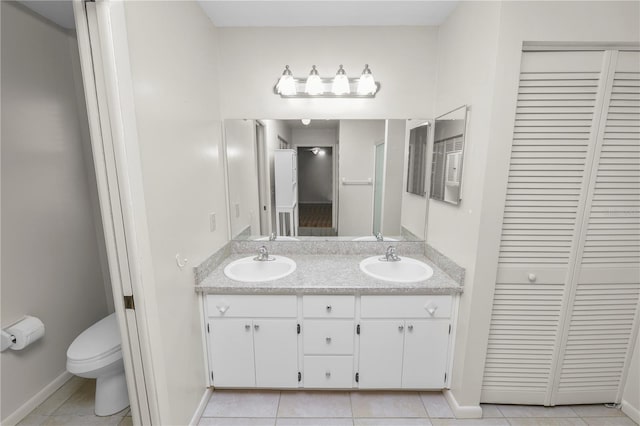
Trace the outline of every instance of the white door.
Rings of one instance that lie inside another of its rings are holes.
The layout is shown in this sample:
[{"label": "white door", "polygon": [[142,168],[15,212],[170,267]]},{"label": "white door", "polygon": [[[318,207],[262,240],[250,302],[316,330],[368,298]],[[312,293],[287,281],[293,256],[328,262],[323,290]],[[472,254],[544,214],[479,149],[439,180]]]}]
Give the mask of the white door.
[{"label": "white door", "polygon": [[449,320],[407,320],[405,333],[402,382],[402,388],[441,389],[445,387],[445,375],[447,364],[449,337]]},{"label": "white door", "polygon": [[359,385],[361,389],[383,388],[401,388],[404,333],[404,320],[368,320],[361,322],[360,339]]},{"label": "white door", "polygon": [[211,357],[210,364],[213,370],[213,384],[217,387],[255,387],[254,352],[251,320],[235,319],[212,319],[209,321],[210,333],[209,352]]},{"label": "white door", "polygon": [[255,352],[255,374],[257,387],[298,387],[298,373],[297,324],[296,320],[266,319],[255,319],[253,325]]}]

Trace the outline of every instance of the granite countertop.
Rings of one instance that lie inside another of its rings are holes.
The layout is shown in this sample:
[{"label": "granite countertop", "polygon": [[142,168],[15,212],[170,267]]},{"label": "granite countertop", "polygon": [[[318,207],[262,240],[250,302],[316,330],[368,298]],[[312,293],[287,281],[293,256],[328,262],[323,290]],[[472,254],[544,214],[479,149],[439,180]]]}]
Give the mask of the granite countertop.
[{"label": "granite countertop", "polygon": [[373,279],[359,269],[359,262],[370,255],[286,255],[297,263],[297,267],[294,272],[283,278],[266,282],[242,282],[231,280],[225,276],[223,270],[232,261],[249,256],[249,254],[234,254],[228,257],[195,287],[196,292],[208,294],[456,294],[462,292],[462,287],[426,257],[417,255],[407,256],[428,263],[434,270],[433,276],[427,280],[410,283],[397,283]]}]

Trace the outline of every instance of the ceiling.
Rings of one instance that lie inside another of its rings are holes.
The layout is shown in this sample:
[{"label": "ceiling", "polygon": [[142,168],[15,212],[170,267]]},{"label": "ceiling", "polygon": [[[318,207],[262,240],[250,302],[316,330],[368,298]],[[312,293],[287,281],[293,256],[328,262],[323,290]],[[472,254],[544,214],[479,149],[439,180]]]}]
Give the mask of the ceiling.
[{"label": "ceiling", "polygon": [[314,119],[308,125],[304,125],[301,120],[283,120],[289,128],[311,128],[315,129],[326,128],[339,128],[339,120],[335,120],[323,119],[320,120]]},{"label": "ceiling", "polygon": [[225,1],[197,0],[215,25],[219,27],[286,27],[309,26],[385,26],[440,25],[457,5],[457,1],[341,1],[313,1],[309,0],[287,1]]},{"label": "ceiling", "polygon": [[[260,1],[231,1],[197,0],[211,20],[217,27],[286,27],[309,26],[381,26],[440,25],[457,5],[457,1],[429,1],[425,0],[409,1],[315,1],[311,0],[283,1],[264,0]],[[24,5],[67,30],[75,28],[73,9],[71,0],[18,0]]]}]

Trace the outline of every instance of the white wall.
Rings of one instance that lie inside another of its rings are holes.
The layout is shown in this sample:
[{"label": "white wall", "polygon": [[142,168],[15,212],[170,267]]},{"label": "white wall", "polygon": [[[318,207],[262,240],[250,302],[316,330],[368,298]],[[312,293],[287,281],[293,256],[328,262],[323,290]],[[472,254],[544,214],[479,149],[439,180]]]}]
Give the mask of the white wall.
[{"label": "white wall", "polygon": [[1,187],[2,219],[1,321],[4,328],[27,314],[37,316],[44,322],[46,333],[42,340],[21,351],[5,351],[0,356],[0,367],[2,371],[0,417],[4,420],[49,384],[66,371],[66,352],[73,339],[90,325],[108,313],[92,204],[96,189],[85,160],[88,147],[81,131],[87,125],[78,101],[75,78],[79,76],[78,64],[72,60],[77,54],[77,44],[73,36],[15,3],[1,2],[2,28],[2,123],[1,134],[2,142]]},{"label": "white wall", "polygon": [[[387,120],[385,127],[385,158],[384,179],[383,212],[382,235],[401,235],[401,230],[402,202],[404,192],[403,183],[404,170],[405,142],[406,120]],[[424,224],[424,214],[422,222]]]},{"label": "white wall", "polygon": [[375,144],[384,141],[385,133],[385,120],[341,120],[339,130],[339,193],[338,232],[339,236],[364,236],[373,234],[373,185],[345,185],[341,183],[343,178],[349,181],[374,180]]},{"label": "white wall", "polygon": [[225,136],[229,193],[231,237],[235,237],[249,227],[251,236],[260,234],[260,226],[256,148],[255,137],[256,132],[254,120],[226,120],[225,125]]},{"label": "white wall", "polygon": [[[126,19],[143,183],[154,278],[144,286],[154,287],[155,299],[145,293],[145,302],[156,306],[158,316],[148,318],[159,406],[162,424],[187,424],[194,413],[206,386],[206,378],[199,297],[195,294],[192,268],[227,242],[227,220],[221,144],[222,135],[219,104],[219,60],[217,50],[218,37],[216,29],[195,2],[141,2],[124,2]],[[189,259],[188,267],[183,270],[178,269],[175,258],[177,252]],[[213,211],[217,217],[217,230],[209,232],[209,214]]]},{"label": "white wall", "polygon": [[[222,110],[225,118],[366,118],[395,118],[432,117],[435,88],[436,27],[360,27],[266,28],[221,28],[221,54],[226,72],[221,75]],[[314,63],[322,76],[333,76],[341,63],[350,77],[359,77],[365,63],[369,64],[376,79],[381,82],[381,89],[374,99],[283,99],[273,93],[273,87],[287,63],[296,77],[305,77]]]},{"label": "white wall", "polygon": [[452,392],[458,403],[464,406],[477,406],[480,396],[495,279],[511,142],[514,120],[522,41],[599,42],[638,41],[640,37],[638,22],[639,4],[634,2],[461,2],[454,12],[440,28],[439,37],[437,115],[463,104],[470,105],[469,119],[463,176],[462,202],[459,208],[434,202],[429,205],[427,241],[468,270],[459,313],[452,380]]}]

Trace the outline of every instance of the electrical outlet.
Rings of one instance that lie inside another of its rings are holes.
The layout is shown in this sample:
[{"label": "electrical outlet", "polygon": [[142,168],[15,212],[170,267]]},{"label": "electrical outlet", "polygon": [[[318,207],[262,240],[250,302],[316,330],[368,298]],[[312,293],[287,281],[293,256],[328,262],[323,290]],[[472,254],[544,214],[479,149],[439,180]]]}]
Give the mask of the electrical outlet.
[{"label": "electrical outlet", "polygon": [[210,232],[214,232],[216,229],[216,214],[214,213],[210,213],[209,217],[210,227]]},{"label": "electrical outlet", "polygon": [[239,203],[235,203],[235,217],[238,218],[240,217],[240,205]]}]

